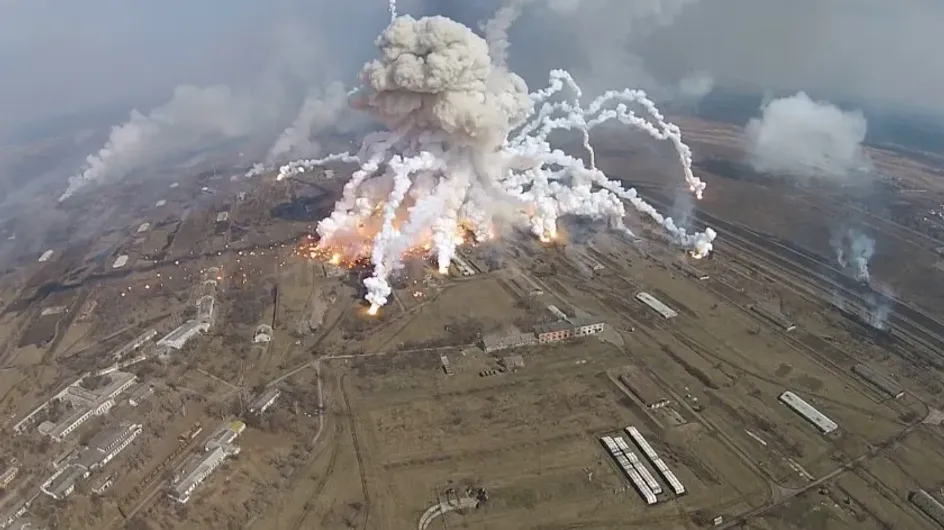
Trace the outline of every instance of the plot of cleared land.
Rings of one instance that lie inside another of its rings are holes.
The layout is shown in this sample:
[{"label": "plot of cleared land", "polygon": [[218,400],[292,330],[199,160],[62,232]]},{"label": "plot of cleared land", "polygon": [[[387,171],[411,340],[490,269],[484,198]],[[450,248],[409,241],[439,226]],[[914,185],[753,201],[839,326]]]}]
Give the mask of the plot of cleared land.
[{"label": "plot of cleared land", "polygon": [[611,346],[592,339],[567,345],[536,348],[524,351],[525,368],[516,372],[480,378],[478,369],[491,363],[483,354],[450,354],[456,374],[448,377],[440,370],[438,354],[386,357],[355,361],[345,372],[343,388],[349,406],[361,457],[360,461],[371,499],[370,513],[399,528],[411,527],[444,489],[465,485],[486,486],[491,497],[487,504],[462,516],[471,527],[487,524],[489,528],[531,528],[547,523],[564,528],[577,524],[598,528],[619,527],[630,521],[669,528],[692,518],[696,509],[720,510],[741,509],[764,502],[768,488],[717,440],[694,425],[649,434],[649,439],[690,490],[689,496],[647,508],[626,480],[620,476],[597,439],[628,424],[640,425],[647,434],[652,432],[639,408],[607,377],[607,370],[626,364],[627,356]]}]

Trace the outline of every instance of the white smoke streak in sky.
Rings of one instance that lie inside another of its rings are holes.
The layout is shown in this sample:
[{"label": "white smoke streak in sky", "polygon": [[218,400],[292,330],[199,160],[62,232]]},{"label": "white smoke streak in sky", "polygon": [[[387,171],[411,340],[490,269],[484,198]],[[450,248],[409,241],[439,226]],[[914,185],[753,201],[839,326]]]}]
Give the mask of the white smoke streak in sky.
[{"label": "white smoke streak in sky", "polygon": [[[678,126],[667,122],[646,94],[637,90],[609,91],[583,107],[580,89],[566,70],[551,71],[549,87],[529,94],[525,81],[490,58],[488,43],[465,26],[445,17],[414,18],[396,17],[376,41],[380,54],[361,69],[361,86],[352,97],[352,106],[365,110],[389,129],[366,136],[357,154],[340,153],[314,160],[300,160],[280,167],[280,179],[335,161],[358,164],[332,214],[317,225],[321,246],[349,254],[370,257],[374,274],[364,281],[372,314],[385,304],[391,292],[388,276],[402,265],[403,252],[425,243],[431,247],[442,271],[447,270],[463,230],[471,231],[478,241],[490,238],[497,215],[511,210],[538,237],[545,241],[557,237],[557,219],[566,214],[608,221],[613,228],[624,230],[625,203],[655,221],[680,245],[698,259],[710,253],[716,233],[710,227],[700,233],[689,233],[640,198],[634,189],[627,189],[579,159],[551,146],[548,138],[554,131],[572,129],[588,137],[587,130],[612,119],[674,144],[689,188],[699,199],[706,185],[691,173],[691,151],[682,141]],[[649,119],[636,114],[635,108],[645,112]],[[391,14],[397,13],[394,1],[390,3]]]}]

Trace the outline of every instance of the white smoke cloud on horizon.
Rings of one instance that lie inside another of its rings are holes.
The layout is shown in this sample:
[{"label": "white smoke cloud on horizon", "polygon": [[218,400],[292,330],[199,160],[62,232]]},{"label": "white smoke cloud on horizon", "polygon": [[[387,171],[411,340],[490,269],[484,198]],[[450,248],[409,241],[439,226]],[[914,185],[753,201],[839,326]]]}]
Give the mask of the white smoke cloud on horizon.
[{"label": "white smoke cloud on horizon", "polygon": [[845,111],[829,103],[812,100],[807,94],[801,92],[791,96],[768,101],[761,107],[761,116],[750,120],[745,129],[747,159],[754,169],[761,172],[783,174],[801,177],[824,177],[845,180],[852,173],[869,168],[869,161],[862,147],[867,131],[867,121],[860,111]]}]

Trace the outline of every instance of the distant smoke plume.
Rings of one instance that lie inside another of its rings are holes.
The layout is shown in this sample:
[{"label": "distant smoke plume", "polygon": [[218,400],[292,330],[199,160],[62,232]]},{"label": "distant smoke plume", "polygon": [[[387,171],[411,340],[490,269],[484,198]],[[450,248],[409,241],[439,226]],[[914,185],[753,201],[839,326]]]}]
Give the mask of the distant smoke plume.
[{"label": "distant smoke plume", "polygon": [[268,163],[283,161],[289,157],[311,157],[319,155],[322,149],[317,139],[319,134],[334,126],[339,126],[343,120],[352,120],[347,92],[341,82],[333,82],[323,89],[315,89],[308,94],[297,116],[289,127],[284,130],[269,151],[266,159]]},{"label": "distant smoke plume", "polygon": [[700,71],[691,72],[681,79],[678,85],[676,98],[683,101],[692,102],[699,101],[711,93],[714,88],[714,79],[708,73]]},{"label": "distant smoke plume", "polygon": [[875,240],[856,229],[851,228],[834,232],[830,242],[835,252],[837,261],[842,269],[850,269],[858,281],[866,282],[870,281],[869,263],[875,252]]},{"label": "distant smoke plume", "polygon": [[103,184],[120,180],[132,172],[165,159],[169,155],[196,148],[206,142],[245,137],[250,133],[260,115],[260,109],[247,94],[235,93],[226,86],[199,87],[179,86],[170,101],[154,109],[147,116],[134,109],[128,121],[113,128],[106,144],[98,153],[88,156],[86,170],[69,178],[68,187],[59,200],[64,200],[86,186]]},{"label": "distant smoke plume", "polygon": [[745,130],[749,163],[757,170],[763,172],[788,174],[798,176],[816,176],[836,178],[845,178],[853,171],[866,167],[868,162],[861,145],[866,136],[867,124],[864,115],[857,111],[846,112],[829,103],[815,101],[801,91],[793,96],[770,101],[763,106],[761,117],[750,120]]}]

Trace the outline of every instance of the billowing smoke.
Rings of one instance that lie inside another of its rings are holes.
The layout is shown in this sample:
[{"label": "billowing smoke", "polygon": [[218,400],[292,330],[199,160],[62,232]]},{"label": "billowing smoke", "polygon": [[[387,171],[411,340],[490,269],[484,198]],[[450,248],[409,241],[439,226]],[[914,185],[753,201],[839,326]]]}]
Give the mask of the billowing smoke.
[{"label": "billowing smoke", "polygon": [[835,231],[832,236],[830,242],[835,252],[837,262],[842,269],[850,269],[858,281],[867,283],[870,279],[869,264],[875,252],[875,240],[854,228]]},{"label": "billowing smoke", "polygon": [[[557,219],[573,214],[604,222],[624,232],[625,203],[659,224],[677,243],[699,258],[709,254],[716,232],[690,233],[643,201],[633,189],[625,189],[590,164],[552,147],[548,137],[557,130],[576,130],[582,134],[592,162],[589,129],[610,120],[641,129],[657,139],[669,141],[676,149],[689,189],[699,198],[706,185],[691,173],[691,151],[682,141],[678,127],[666,121],[644,92],[633,90],[609,91],[585,107],[580,103],[581,90],[566,71],[551,71],[549,87],[530,94],[523,79],[493,62],[487,42],[463,25],[445,17],[413,18],[396,17],[376,41],[380,57],[367,63],[361,71],[362,86],[351,96],[354,107],[365,110],[389,129],[368,135],[357,154],[341,153],[314,160],[301,160],[281,167],[279,179],[328,163],[345,162],[360,165],[346,185],[332,215],[319,223],[320,245],[334,254],[369,257],[375,269],[365,283],[372,313],[385,304],[391,292],[388,277],[402,265],[402,256],[418,248],[434,253],[441,272],[446,272],[459,244],[468,236],[482,242],[494,236],[496,221],[514,210],[516,220],[545,242],[557,238]],[[635,113],[644,110],[649,120]]]},{"label": "billowing smoke", "polygon": [[268,152],[266,159],[268,163],[283,161],[289,157],[310,157],[320,155],[322,149],[316,138],[330,127],[341,124],[349,110],[347,91],[341,82],[333,82],[323,89],[312,90],[305,99],[297,116],[289,127],[285,129]]},{"label": "billowing smoke", "polygon": [[868,160],[861,147],[868,129],[864,115],[857,111],[844,111],[829,103],[815,101],[801,91],[796,95],[769,101],[762,108],[762,117],[751,119],[746,128],[748,160],[757,171],[798,176],[811,176],[837,178],[846,178],[851,172],[868,167]]},{"label": "billowing smoke", "polygon": [[132,172],[162,160],[169,155],[193,148],[211,140],[242,138],[250,133],[259,115],[259,109],[248,95],[234,92],[226,86],[198,87],[179,85],[170,101],[154,109],[147,116],[134,109],[128,121],[113,128],[106,144],[98,153],[88,156],[86,170],[69,178],[68,187],[59,200],[64,200],[86,186],[103,184],[120,180]]}]

